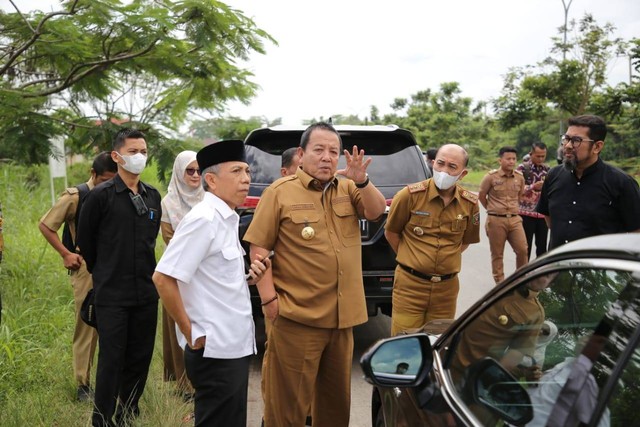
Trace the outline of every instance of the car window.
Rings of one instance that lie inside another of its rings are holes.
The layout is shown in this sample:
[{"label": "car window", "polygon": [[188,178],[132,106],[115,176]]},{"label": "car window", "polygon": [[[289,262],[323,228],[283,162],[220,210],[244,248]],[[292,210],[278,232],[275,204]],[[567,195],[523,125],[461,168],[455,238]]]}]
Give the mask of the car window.
[{"label": "car window", "polygon": [[[377,187],[386,186],[403,186],[409,183],[417,182],[425,179],[425,168],[422,162],[422,156],[416,146],[398,147],[398,151],[394,151],[387,147],[383,150],[376,150],[366,151],[365,156],[372,158],[372,162],[368,169],[369,176]],[[281,154],[268,152],[254,146],[247,145],[246,149],[248,162],[251,168],[252,183],[268,185],[280,177]],[[346,163],[345,156],[341,155],[338,165],[338,169],[344,168]]]},{"label": "car window", "polygon": [[[531,426],[588,424],[592,417],[600,418],[593,426],[626,425],[623,408],[631,402],[640,402],[639,388],[634,385],[637,381],[639,368],[637,354],[619,381],[614,374],[616,365],[627,359],[623,355],[631,338],[635,334],[639,319],[640,284],[637,273],[632,269],[582,267],[552,272],[532,273],[517,286],[486,307],[452,336],[450,346],[443,346],[443,357],[450,381],[459,399],[478,420],[485,425],[495,424],[501,417],[499,408],[479,403],[469,376],[475,366],[489,358],[499,363],[512,377],[512,381],[521,385],[528,393],[533,416],[525,425]],[[614,398],[606,405],[607,389],[610,382],[617,385]]]}]

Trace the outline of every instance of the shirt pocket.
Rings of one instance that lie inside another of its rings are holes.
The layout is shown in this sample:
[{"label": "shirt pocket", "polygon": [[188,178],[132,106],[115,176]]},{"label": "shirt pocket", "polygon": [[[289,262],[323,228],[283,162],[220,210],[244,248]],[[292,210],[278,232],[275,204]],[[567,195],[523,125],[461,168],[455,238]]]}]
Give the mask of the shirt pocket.
[{"label": "shirt pocket", "polygon": [[221,253],[223,261],[220,269],[218,269],[218,273],[223,282],[228,282],[230,283],[236,280],[239,280],[244,272],[243,266],[241,258],[242,254],[239,248],[235,246],[228,246],[221,249]]},{"label": "shirt pocket", "polygon": [[429,235],[428,231],[432,228],[433,218],[429,215],[419,215],[412,213],[409,220],[406,231],[413,236],[414,239],[423,240],[427,239]]},{"label": "shirt pocket", "polygon": [[[324,246],[323,244],[326,239],[324,235],[324,225],[321,229],[320,214],[314,210],[293,210],[290,214],[290,218],[293,225],[293,238],[298,247],[296,250],[300,250],[304,252],[306,248],[313,248],[313,250],[318,250],[318,246]],[[313,229],[313,237],[307,240],[302,237],[302,232],[305,227],[309,227]]]},{"label": "shirt pocket", "polygon": [[463,217],[460,219],[454,219],[451,224],[451,231],[455,233],[460,233],[464,232],[467,228],[468,221],[468,217]]},{"label": "shirt pocket", "polygon": [[360,243],[360,232],[359,223],[356,210],[350,202],[342,202],[331,205],[336,218],[336,222],[340,231],[341,235],[344,239],[343,244],[350,246]]}]

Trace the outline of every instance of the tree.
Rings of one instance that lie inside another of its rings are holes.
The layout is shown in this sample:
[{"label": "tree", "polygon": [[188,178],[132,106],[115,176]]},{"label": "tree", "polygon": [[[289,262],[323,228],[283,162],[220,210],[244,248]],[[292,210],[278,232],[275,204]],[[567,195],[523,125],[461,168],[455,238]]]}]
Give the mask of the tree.
[{"label": "tree", "polygon": [[[611,60],[623,51],[624,43],[621,39],[612,37],[616,27],[608,23],[600,27],[591,15],[587,14],[578,22],[572,21],[567,31],[573,34],[573,38],[566,42],[562,37],[554,37],[550,56],[535,67],[515,68],[507,74],[501,96],[494,100],[494,108],[503,129],[510,129],[530,120],[551,120],[554,115],[564,118],[569,115],[576,115],[586,113],[594,94],[606,87],[606,71]],[[564,34],[565,27],[561,27],[559,32]]]},{"label": "tree", "polygon": [[441,83],[439,91],[433,92],[429,89],[418,92],[412,95],[410,100],[402,98],[396,98],[390,107],[395,110],[393,114],[385,115],[383,122],[396,124],[411,131],[416,137],[420,146],[424,149],[435,147],[452,142],[462,145],[468,148],[486,138],[488,134],[487,121],[481,112],[483,105],[474,105],[471,98],[461,96],[461,90],[457,82]]},{"label": "tree", "polygon": [[[108,133],[112,119],[127,121],[166,136],[167,141],[183,121],[189,110],[222,111],[229,100],[247,102],[253,96],[257,87],[250,79],[252,74],[236,65],[236,60],[247,59],[251,52],[264,53],[264,41],[276,42],[270,35],[256,27],[253,21],[223,3],[213,0],[156,1],[134,0],[125,4],[117,0],[69,0],[63,3],[61,10],[49,13],[38,12],[22,13],[14,1],[10,0],[16,12],[0,14],[0,112],[4,118],[0,128],[2,147],[0,157],[9,157],[30,163],[45,162],[49,150],[41,150],[52,136],[62,134],[74,137],[76,141],[98,141],[92,135]],[[128,108],[124,100],[127,96],[137,100],[139,108]],[[104,130],[93,130],[97,126],[106,126]]]}]

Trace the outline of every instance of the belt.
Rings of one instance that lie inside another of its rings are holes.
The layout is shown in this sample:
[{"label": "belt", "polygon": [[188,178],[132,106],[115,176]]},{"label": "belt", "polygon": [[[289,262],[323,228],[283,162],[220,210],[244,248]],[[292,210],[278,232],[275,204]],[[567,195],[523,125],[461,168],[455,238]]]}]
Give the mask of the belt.
[{"label": "belt", "polygon": [[444,275],[429,275],[422,273],[402,264],[398,264],[402,269],[419,278],[421,278],[435,283],[447,280],[455,277],[457,273],[453,273]]},{"label": "belt", "polygon": [[504,217],[509,218],[518,216],[518,214],[514,214],[508,213],[509,214],[504,214],[488,213],[488,215],[493,216],[500,217]]}]

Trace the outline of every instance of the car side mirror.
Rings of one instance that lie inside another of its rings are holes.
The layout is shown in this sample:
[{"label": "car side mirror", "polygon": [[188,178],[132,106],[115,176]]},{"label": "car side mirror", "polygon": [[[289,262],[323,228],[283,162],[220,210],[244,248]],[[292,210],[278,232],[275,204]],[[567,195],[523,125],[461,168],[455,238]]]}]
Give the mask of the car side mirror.
[{"label": "car side mirror", "polygon": [[503,420],[513,425],[523,425],[533,420],[533,411],[530,396],[522,385],[504,368],[492,358],[485,358],[471,365],[467,371],[466,388],[474,402],[488,409]]},{"label": "car side mirror", "polygon": [[360,362],[367,381],[372,384],[380,386],[414,387],[422,383],[428,375],[431,369],[433,361],[432,348],[429,338],[425,333],[409,335],[403,335],[380,340],[366,351],[361,358]]}]

